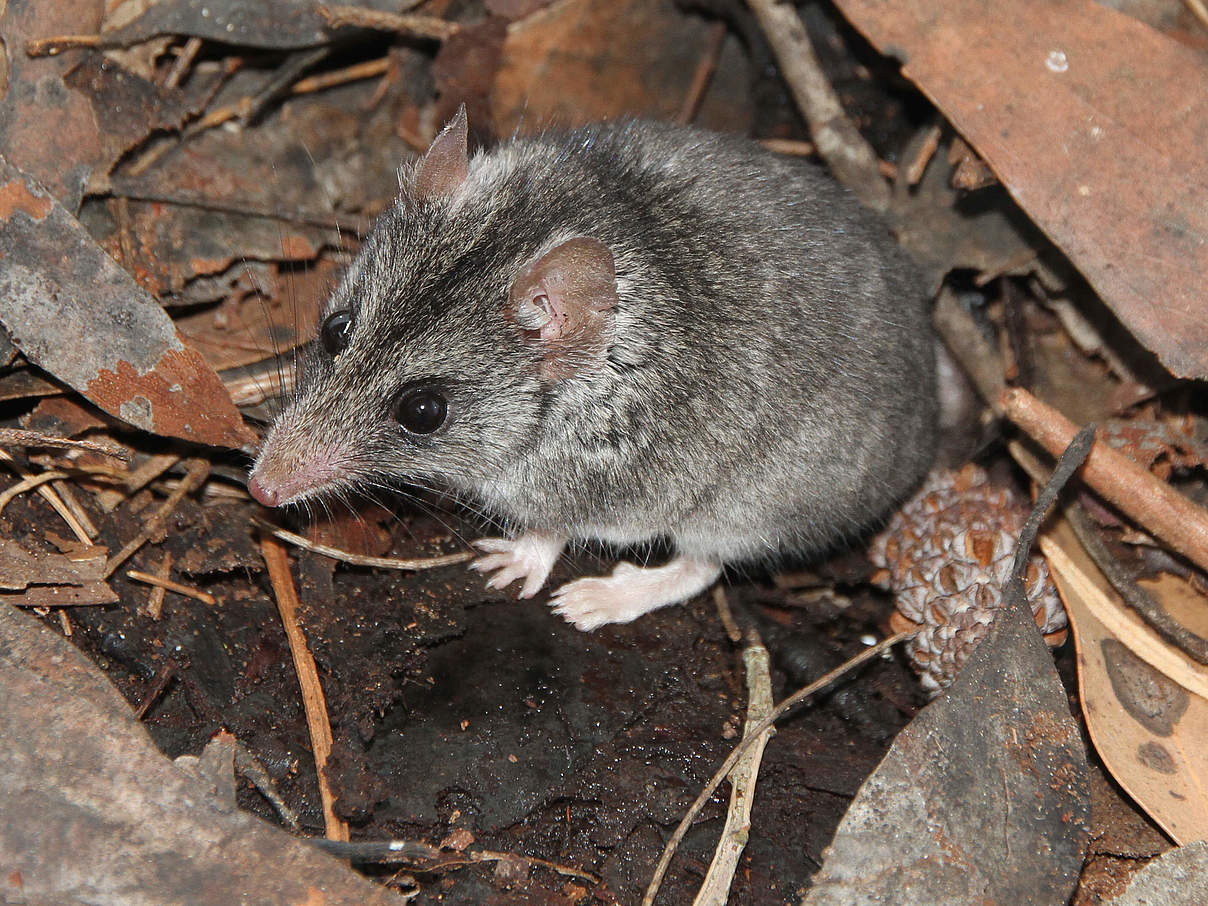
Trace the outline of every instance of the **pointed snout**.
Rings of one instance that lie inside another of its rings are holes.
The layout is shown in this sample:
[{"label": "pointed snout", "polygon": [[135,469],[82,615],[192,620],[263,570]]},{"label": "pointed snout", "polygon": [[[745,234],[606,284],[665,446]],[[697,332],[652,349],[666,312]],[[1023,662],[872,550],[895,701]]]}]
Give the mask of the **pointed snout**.
[{"label": "pointed snout", "polygon": [[323,494],[349,479],[348,456],[342,444],[315,442],[310,434],[299,430],[283,422],[267,438],[247,481],[247,489],[254,499],[267,507],[279,507]]},{"label": "pointed snout", "polygon": [[253,473],[249,478],[247,485],[248,490],[254,499],[265,506],[274,507],[278,506],[282,499],[279,490],[271,486],[267,486]]}]

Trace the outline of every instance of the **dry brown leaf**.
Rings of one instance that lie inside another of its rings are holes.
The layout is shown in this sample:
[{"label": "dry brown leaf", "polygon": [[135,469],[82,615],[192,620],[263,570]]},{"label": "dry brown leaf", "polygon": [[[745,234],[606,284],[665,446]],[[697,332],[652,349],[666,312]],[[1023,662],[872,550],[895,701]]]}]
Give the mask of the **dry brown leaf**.
[{"label": "dry brown leaf", "polygon": [[21,590],[34,586],[86,586],[103,578],[108,552],[107,548],[99,546],[84,548],[70,554],[27,551],[11,539],[0,539],[0,590]]},{"label": "dry brown leaf", "polygon": [[208,771],[180,767],[164,756],[106,676],[55,630],[12,608],[0,608],[0,778],[0,865],[4,866],[0,901],[32,904],[153,903],[165,906],[215,906],[241,902],[301,906],[386,906],[403,902],[311,845],[233,807],[230,797],[216,795]]},{"label": "dry brown leaf", "polygon": [[1180,624],[1200,636],[1208,637],[1208,600],[1187,580],[1170,573],[1163,573],[1155,577],[1139,579],[1138,584],[1161,604],[1166,611]]},{"label": "dry brown leaf", "polygon": [[82,225],[34,180],[0,156],[0,244],[6,252],[0,259],[0,317],[13,341],[31,362],[78,390],[93,404],[130,424],[152,433],[213,445],[237,447],[254,441],[216,374],[194,350],[184,344],[164,311],[95,244]]},{"label": "dry brown leaf", "polygon": [[324,260],[305,273],[316,272],[309,281],[292,271],[279,278],[284,289],[268,300],[255,295],[229,299],[215,307],[188,313],[174,320],[180,334],[216,371],[220,372],[284,356],[283,367],[291,367],[290,351],[312,338],[322,300],[333,284],[334,265]]},{"label": "dry brown leaf", "polygon": [[1208,264],[1208,100],[1208,57],[1092,0],[1018,0],[1008,3],[950,0],[941,7],[927,0],[837,0],[838,7],[878,48],[903,60],[903,72],[936,104],[989,165],[1026,212],[1069,257],[1122,322],[1179,377],[1208,377],[1208,317],[1202,279]]},{"label": "dry brown leaf", "polygon": [[[572,125],[629,114],[674,119],[690,87],[696,66],[708,47],[710,24],[699,18],[686,15],[670,0],[625,0],[605,4],[592,0],[563,0],[510,25],[489,101],[498,135],[508,135],[518,128],[529,131],[549,124]],[[703,125],[740,131],[751,120],[750,101],[745,84],[745,66],[736,37],[728,40],[696,121]]]},{"label": "dry brown leaf", "polygon": [[32,586],[19,593],[0,593],[0,604],[24,607],[43,607],[56,608],[116,603],[120,599],[105,581],[95,581],[76,586],[57,585],[49,586]]},{"label": "dry brown leaf", "polygon": [[[1080,700],[1091,737],[1105,764],[1122,787],[1177,843],[1208,838],[1208,746],[1208,670],[1164,642],[1125,606],[1081,548],[1069,525],[1063,522],[1040,539],[1073,626],[1077,653]],[[1148,590],[1163,601],[1174,589],[1165,581],[1149,584]],[[1195,593],[1185,584],[1180,594]],[[1200,596],[1200,609],[1208,603]]]},{"label": "dry brown leaf", "polygon": [[863,784],[844,817],[801,906],[968,906],[1005,906],[1066,903],[1085,857],[1090,806],[1085,748],[1051,658],[1028,612],[1016,602],[998,611],[988,636],[973,652],[958,678],[901,732],[876,770]]}]

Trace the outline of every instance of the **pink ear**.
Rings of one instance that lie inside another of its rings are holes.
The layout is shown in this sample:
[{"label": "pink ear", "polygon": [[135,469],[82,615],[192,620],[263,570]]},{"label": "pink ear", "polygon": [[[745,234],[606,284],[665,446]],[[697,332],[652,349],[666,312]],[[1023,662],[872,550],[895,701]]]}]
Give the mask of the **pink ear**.
[{"label": "pink ear", "polygon": [[416,167],[413,178],[413,193],[420,200],[433,200],[450,195],[466,178],[468,171],[468,125],[464,103],[458,109],[455,115],[436,137]]},{"label": "pink ear", "polygon": [[512,317],[543,349],[541,373],[546,380],[554,381],[573,376],[602,364],[612,340],[613,312],[617,299],[614,259],[609,248],[600,241],[586,237],[576,237],[562,243],[524,267],[513,283],[509,295]]}]

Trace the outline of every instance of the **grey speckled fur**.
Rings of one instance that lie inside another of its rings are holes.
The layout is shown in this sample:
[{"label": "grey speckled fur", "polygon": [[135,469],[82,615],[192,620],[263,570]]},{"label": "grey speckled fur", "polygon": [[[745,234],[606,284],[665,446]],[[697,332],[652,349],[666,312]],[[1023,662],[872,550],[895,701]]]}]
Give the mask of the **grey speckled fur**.
[{"label": "grey speckled fur", "polygon": [[[388,480],[441,485],[473,497],[514,526],[624,544],[666,537],[690,557],[730,562],[783,552],[812,554],[859,535],[913,488],[931,462],[936,435],[933,342],[922,285],[879,221],[820,171],[744,140],[640,120],[514,140],[471,159],[468,177],[451,197],[422,203],[409,198],[406,177],[398,204],[380,220],[324,313],[349,307],[354,317],[349,347],[333,360],[316,342],[305,355],[300,394],[275,427],[267,446],[299,466],[321,449],[330,489]],[[605,367],[547,387],[538,378],[538,355],[504,314],[510,284],[525,263],[574,235],[594,237],[612,248],[618,291],[614,340]],[[450,405],[447,423],[431,437],[407,437],[390,417],[391,402],[404,385],[434,381],[444,386]]]}]

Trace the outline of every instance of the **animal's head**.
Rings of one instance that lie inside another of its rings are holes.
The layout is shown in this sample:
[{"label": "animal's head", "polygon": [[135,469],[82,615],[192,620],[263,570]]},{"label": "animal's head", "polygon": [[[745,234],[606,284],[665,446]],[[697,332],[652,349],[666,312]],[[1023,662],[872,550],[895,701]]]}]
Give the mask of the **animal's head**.
[{"label": "animal's head", "polygon": [[472,491],[497,477],[534,439],[546,392],[557,382],[583,376],[602,363],[610,344],[617,293],[612,252],[599,240],[550,227],[539,215],[544,188],[498,156],[468,155],[466,118],[463,107],[413,167],[401,174],[399,200],[375,227],[321,316],[316,337],[302,353],[297,393],[269,432],[249,479],[249,490],[262,504],[276,506],[364,486],[407,482]]}]

